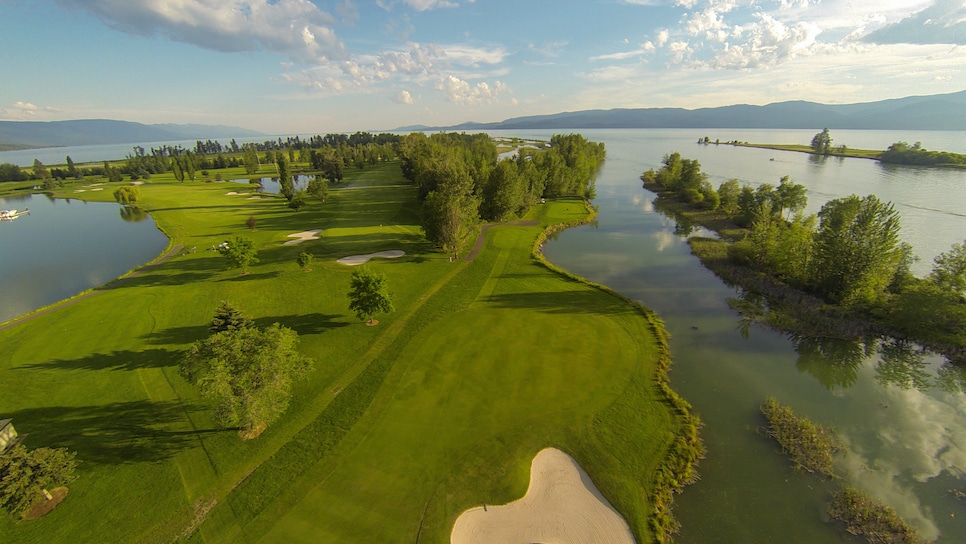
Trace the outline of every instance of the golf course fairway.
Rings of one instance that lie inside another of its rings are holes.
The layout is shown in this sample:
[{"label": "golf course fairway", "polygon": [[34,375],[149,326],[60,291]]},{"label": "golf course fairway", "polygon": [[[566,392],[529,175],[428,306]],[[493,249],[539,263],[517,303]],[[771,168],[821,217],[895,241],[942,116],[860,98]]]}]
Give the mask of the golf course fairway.
[{"label": "golf course fairway", "polygon": [[[533,257],[534,242],[549,226],[585,222],[592,213],[581,199],[562,199],[535,206],[523,224],[495,226],[486,232],[484,249],[471,260],[452,262],[423,238],[415,194],[394,162],[345,173],[349,189],[334,183],[324,204],[314,200],[295,213],[281,196],[252,200],[244,184],[227,196],[225,183],[179,182],[161,175],[140,186],[143,204],[178,249],[172,257],[43,314],[19,320],[0,329],[0,418],[11,418],[29,447],[68,447],[81,463],[67,499],[48,515],[31,523],[1,516],[0,541],[7,543],[109,542],[404,542],[447,543],[457,516],[469,507],[510,503],[526,494],[531,460],[542,449],[553,446],[574,458],[627,523],[638,542],[655,542],[654,517],[666,515],[666,504],[654,504],[670,453],[693,422],[686,406],[666,385],[667,348],[661,322],[644,309],[611,292],[555,271]],[[241,441],[237,431],[216,426],[211,405],[177,373],[180,354],[190,343],[206,337],[213,312],[221,300],[229,300],[262,327],[277,322],[299,333],[299,350],[315,360],[314,370],[296,386],[290,408],[256,440]],[[396,309],[370,328],[348,311],[350,267],[337,263],[341,257],[402,250],[401,258],[372,260],[366,265],[386,275]],[[254,239],[260,261],[243,274],[211,248],[237,234]],[[313,254],[312,272],[302,272],[294,261],[302,250]],[[291,234],[318,229],[317,238],[286,246]],[[84,197],[109,201],[111,190]]]}]

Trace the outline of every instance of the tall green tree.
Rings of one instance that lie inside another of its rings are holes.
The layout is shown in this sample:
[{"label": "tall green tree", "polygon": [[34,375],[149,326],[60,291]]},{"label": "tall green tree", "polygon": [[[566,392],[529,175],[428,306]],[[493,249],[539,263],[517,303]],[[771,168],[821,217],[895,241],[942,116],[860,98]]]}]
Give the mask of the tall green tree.
[{"label": "tall green tree", "polygon": [[834,302],[850,303],[873,303],[882,295],[893,280],[904,256],[899,237],[900,219],[891,202],[883,202],[873,195],[862,198],[853,195],[849,197],[828,201],[818,214],[820,224],[815,239],[815,254],[812,260],[812,277],[817,290]]},{"label": "tall green tree", "polygon": [[490,171],[488,182],[484,188],[481,206],[482,215],[490,220],[502,221],[508,216],[518,212],[525,207],[525,188],[516,164],[510,160],[504,160],[497,163],[496,167]]},{"label": "tall green tree", "polygon": [[253,240],[243,236],[235,236],[234,238],[219,245],[217,249],[224,256],[228,259],[231,268],[242,268],[243,274],[247,274],[249,265],[258,263],[257,251]]},{"label": "tall green tree", "polygon": [[306,191],[312,196],[319,199],[323,203],[325,203],[328,195],[328,180],[320,176],[316,175],[310,179]]},{"label": "tall green tree", "polygon": [[356,312],[358,318],[366,321],[370,324],[374,324],[373,317],[378,313],[389,313],[393,311],[392,297],[388,290],[388,282],[385,275],[366,266],[360,266],[353,272],[350,282],[350,290],[347,296],[350,300],[349,309]]},{"label": "tall green tree", "polygon": [[83,174],[77,169],[73,161],[69,155],[66,158],[67,169],[70,176],[77,180],[81,180],[83,178]]},{"label": "tall green tree", "polygon": [[288,160],[285,154],[280,152],[276,155],[277,163],[277,167],[279,178],[279,191],[287,200],[291,201],[295,193]]},{"label": "tall green tree", "polygon": [[313,366],[313,361],[297,352],[298,335],[292,330],[275,323],[267,328],[247,327],[219,332],[192,345],[183,356],[180,367],[181,374],[201,390],[202,395],[216,402],[217,420],[226,427],[240,427],[245,433],[245,438],[253,438],[266,426],[274,422],[288,407],[293,382],[306,376]]},{"label": "tall green tree", "polygon": [[34,504],[50,498],[48,488],[67,484],[75,479],[74,472],[77,465],[76,454],[63,448],[54,449],[45,447],[29,450],[20,443],[4,450],[0,457],[0,507],[15,515],[20,515]]},{"label": "tall green tree", "polygon": [[966,241],[959,243],[953,244],[950,250],[941,254],[934,259],[934,266],[929,278],[934,283],[942,289],[960,297],[966,296]]},{"label": "tall green tree", "polygon": [[258,172],[260,165],[258,154],[254,146],[250,144],[246,144],[244,148],[243,159],[243,164],[247,174],[251,177]]},{"label": "tall green tree", "polygon": [[788,175],[781,177],[779,186],[776,188],[774,197],[778,215],[783,216],[786,220],[790,219],[792,214],[800,214],[805,208],[807,204],[807,190],[805,186],[791,181]]},{"label": "tall green tree", "polygon": [[821,132],[817,133],[811,140],[811,147],[814,153],[822,155],[828,155],[831,150],[831,144],[832,140],[828,128],[824,128]]}]

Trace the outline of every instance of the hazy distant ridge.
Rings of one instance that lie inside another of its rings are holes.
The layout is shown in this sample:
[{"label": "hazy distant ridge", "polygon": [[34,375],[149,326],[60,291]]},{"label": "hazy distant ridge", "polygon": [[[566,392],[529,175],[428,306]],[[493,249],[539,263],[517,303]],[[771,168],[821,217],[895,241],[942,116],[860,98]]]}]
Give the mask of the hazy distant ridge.
[{"label": "hazy distant ridge", "polygon": [[690,110],[678,108],[656,108],[589,110],[513,118],[494,123],[468,123],[447,127],[402,127],[400,131],[413,130],[566,129],[603,128],[736,128],[815,129],[934,130],[966,130],[966,90],[957,93],[927,96],[917,96],[866,103],[839,105],[828,105],[804,101],[789,101],[770,104],[764,106],[738,105]]},{"label": "hazy distant ridge", "polygon": [[113,120],[94,119],[44,122],[14,121],[0,121],[0,144],[18,144],[36,147],[115,144],[130,143],[135,144],[177,140],[261,136],[259,132],[232,126],[191,124],[187,125],[165,124],[146,125],[141,123]]}]

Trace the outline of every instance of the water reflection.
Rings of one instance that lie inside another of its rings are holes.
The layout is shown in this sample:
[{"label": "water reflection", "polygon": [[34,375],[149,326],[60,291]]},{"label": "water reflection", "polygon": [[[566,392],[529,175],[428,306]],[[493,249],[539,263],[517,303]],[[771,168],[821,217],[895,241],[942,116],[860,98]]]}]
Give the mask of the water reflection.
[{"label": "water reflection", "polygon": [[924,355],[925,350],[907,341],[893,339],[883,343],[880,349],[880,359],[875,367],[875,376],[877,381],[884,386],[893,386],[903,389],[914,388],[923,392],[930,388],[930,377]]},{"label": "water reflection", "polygon": [[812,337],[790,333],[788,336],[798,356],[795,367],[801,372],[810,374],[829,390],[839,387],[847,389],[855,385],[858,379],[858,370],[874,348],[877,341],[863,342],[852,339],[846,339],[822,337]]},{"label": "water reflection", "polygon": [[149,216],[143,209],[132,206],[124,206],[119,209],[119,214],[122,220],[129,222],[140,222],[146,220]]}]

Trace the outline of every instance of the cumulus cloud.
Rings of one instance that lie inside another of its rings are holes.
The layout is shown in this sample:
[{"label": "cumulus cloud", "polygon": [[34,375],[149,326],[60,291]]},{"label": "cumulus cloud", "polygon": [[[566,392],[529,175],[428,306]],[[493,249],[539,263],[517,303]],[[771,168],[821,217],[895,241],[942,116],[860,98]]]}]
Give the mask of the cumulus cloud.
[{"label": "cumulus cloud", "polygon": [[767,14],[759,13],[757,21],[741,29],[738,34],[743,41],[736,43],[725,42],[723,49],[716,54],[708,64],[715,68],[738,69],[748,69],[774,65],[804,53],[816,43],[816,38],[821,31],[816,25],[805,22],[798,22],[792,25],[787,25]]},{"label": "cumulus cloud", "polygon": [[898,43],[915,44],[953,44],[966,45],[966,4],[961,0],[935,0],[929,7],[911,16],[872,32],[863,38],[866,42],[881,44],[894,44]]},{"label": "cumulus cloud", "polygon": [[473,86],[468,82],[451,75],[439,79],[435,86],[436,90],[441,91],[447,101],[460,105],[467,105],[486,104],[498,102],[507,89],[506,85],[498,80],[492,87],[487,82],[481,82]]},{"label": "cumulus cloud", "polygon": [[410,92],[403,90],[393,96],[393,101],[397,103],[407,105],[411,105],[415,103],[415,102]]},{"label": "cumulus cloud", "polygon": [[649,41],[640,48],[635,50],[595,56],[590,58],[591,61],[612,60],[621,60],[638,57],[653,51],[653,44],[652,45]]},{"label": "cumulus cloud", "polygon": [[[262,50],[274,51],[304,62],[323,62],[332,58],[342,58],[346,56],[345,48],[334,32],[335,18],[308,0],[237,0],[230,2],[217,0],[57,0],[60,4],[89,11],[113,28],[136,35],[164,35],[174,40],[193,44],[204,48],[227,52]],[[345,2],[342,6],[344,10],[352,4]]]}]

